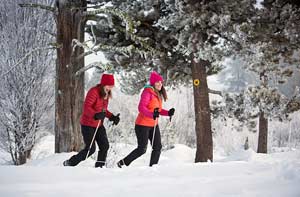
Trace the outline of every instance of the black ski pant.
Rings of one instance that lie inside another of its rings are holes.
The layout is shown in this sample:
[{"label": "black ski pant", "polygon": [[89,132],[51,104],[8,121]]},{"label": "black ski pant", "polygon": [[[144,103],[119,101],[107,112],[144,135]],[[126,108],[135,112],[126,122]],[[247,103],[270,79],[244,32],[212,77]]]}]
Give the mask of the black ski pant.
[{"label": "black ski pant", "polygon": [[[105,128],[103,125],[99,127],[92,145],[88,156],[92,155],[95,151],[96,147],[95,146],[95,140],[99,148],[97,160],[95,167],[101,167],[105,165],[107,154],[109,148],[109,144]],[[83,137],[84,142],[86,147],[77,154],[73,156],[69,159],[69,162],[71,166],[75,166],[85,159],[88,153],[89,148],[95,132],[96,128],[92,127],[86,126],[81,125],[81,130]]]},{"label": "black ski pant", "polygon": [[153,143],[152,152],[151,154],[150,165],[151,166],[158,163],[162,147],[161,142],[161,138],[159,126],[157,125],[155,130],[154,143],[152,138],[153,138],[154,127],[150,127],[138,125],[135,125],[135,131],[137,139],[138,145],[138,147],[134,150],[127,156],[123,159],[125,165],[127,166],[133,161],[145,153],[147,149],[148,140],[150,140],[151,144]]}]

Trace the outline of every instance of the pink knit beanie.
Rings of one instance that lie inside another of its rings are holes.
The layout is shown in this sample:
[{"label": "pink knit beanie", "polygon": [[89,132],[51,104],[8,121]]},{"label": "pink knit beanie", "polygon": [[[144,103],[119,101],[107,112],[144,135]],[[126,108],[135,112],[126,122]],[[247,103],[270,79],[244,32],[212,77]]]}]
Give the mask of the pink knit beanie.
[{"label": "pink knit beanie", "polygon": [[163,77],[156,72],[154,70],[152,73],[151,71],[150,78],[150,85],[152,85],[153,86],[156,82],[161,81],[163,82]]}]

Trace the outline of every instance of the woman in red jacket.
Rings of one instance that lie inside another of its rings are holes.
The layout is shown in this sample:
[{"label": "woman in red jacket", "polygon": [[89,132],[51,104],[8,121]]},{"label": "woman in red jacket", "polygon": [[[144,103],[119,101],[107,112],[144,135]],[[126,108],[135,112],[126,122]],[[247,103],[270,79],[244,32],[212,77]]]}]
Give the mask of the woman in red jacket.
[{"label": "woman in red jacket", "polygon": [[[88,92],[85,99],[83,107],[83,112],[80,121],[83,138],[85,144],[85,148],[75,155],[70,158],[70,159],[63,162],[63,166],[75,166],[87,158],[87,154],[92,155],[95,151],[95,140],[99,148],[97,160],[94,167],[103,167],[106,162],[107,152],[109,148],[109,144],[105,128],[103,125],[104,118],[106,117],[116,125],[118,124],[120,120],[119,116],[116,116],[107,110],[108,102],[112,95],[111,91],[114,86],[114,79],[113,75],[107,74],[103,74],[101,79],[101,83],[96,86],[91,88]],[[94,141],[92,142],[93,137],[96,131],[97,132]],[[96,130],[99,120],[100,122],[99,127],[97,131]],[[92,143],[91,149],[89,150],[91,143]]]},{"label": "woman in red jacket", "polygon": [[163,78],[157,72],[152,72],[150,75],[150,85],[145,86],[144,90],[143,90],[138,108],[139,112],[135,124],[135,132],[137,137],[138,147],[134,150],[127,156],[124,159],[120,160],[117,164],[120,168],[124,165],[128,166],[131,162],[139,157],[145,153],[147,149],[148,140],[150,140],[152,146],[152,150],[150,162],[150,166],[158,163],[162,146],[161,143],[161,139],[160,130],[158,125],[158,121],[159,115],[166,116],[173,116],[175,111],[174,107],[168,111],[162,108],[162,98],[165,102],[167,98],[165,89],[163,86]]}]

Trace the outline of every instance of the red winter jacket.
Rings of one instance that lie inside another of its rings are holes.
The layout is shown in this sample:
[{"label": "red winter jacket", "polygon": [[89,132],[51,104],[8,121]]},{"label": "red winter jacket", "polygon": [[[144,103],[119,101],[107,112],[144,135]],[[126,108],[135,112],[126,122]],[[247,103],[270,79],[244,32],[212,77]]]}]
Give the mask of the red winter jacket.
[{"label": "red winter jacket", "polygon": [[[98,124],[99,120],[95,120],[94,117],[95,114],[101,112],[102,112],[103,108],[106,112],[106,117],[109,118],[112,116],[112,113],[107,110],[109,99],[105,99],[100,97],[100,85],[98,85],[96,86],[91,88],[88,92],[85,99],[83,106],[83,113],[82,113],[80,121],[81,125],[88,126],[96,128]],[[103,124],[101,121],[100,126]]]}]

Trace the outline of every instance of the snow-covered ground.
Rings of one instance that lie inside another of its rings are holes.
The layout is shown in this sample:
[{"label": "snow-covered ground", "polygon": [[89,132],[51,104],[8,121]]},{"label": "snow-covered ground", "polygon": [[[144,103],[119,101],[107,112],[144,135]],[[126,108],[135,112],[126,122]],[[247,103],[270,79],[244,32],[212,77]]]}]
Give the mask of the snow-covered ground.
[{"label": "snow-covered ground", "polygon": [[[193,163],[195,150],[183,145],[175,145],[175,148],[162,153],[160,164],[150,168],[148,165],[150,150],[130,166],[122,169],[114,167],[99,169],[93,167],[95,161],[91,158],[76,167],[63,167],[61,163],[75,153],[53,154],[53,136],[45,138],[36,148],[33,153],[33,160],[22,166],[15,166],[4,164],[0,165],[0,197],[35,197],[98,196],[108,197],[112,196],[149,197],[219,197],[241,196],[250,197],[259,196],[268,197],[300,197],[300,150],[292,150],[264,155],[265,154],[257,154],[252,150],[243,150],[237,151],[226,157],[215,153],[215,161],[211,163]],[[109,161],[115,161],[130,152],[135,146],[111,145],[118,153],[115,160],[109,155]],[[8,157],[1,152],[0,157]]]}]

